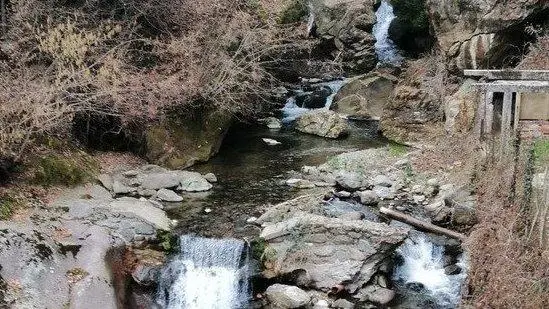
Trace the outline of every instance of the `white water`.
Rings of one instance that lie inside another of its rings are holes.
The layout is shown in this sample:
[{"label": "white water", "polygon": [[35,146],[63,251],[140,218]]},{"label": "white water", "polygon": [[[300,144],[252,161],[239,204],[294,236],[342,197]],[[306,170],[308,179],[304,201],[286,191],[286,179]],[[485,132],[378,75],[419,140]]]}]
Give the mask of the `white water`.
[{"label": "white water", "polygon": [[239,309],[247,307],[249,296],[247,256],[243,255],[245,247],[244,242],[233,239],[211,239],[188,236],[181,236],[181,253],[162,271],[159,290],[158,303],[165,309]]},{"label": "white water", "polygon": [[[283,113],[283,117],[282,122],[286,123],[294,121],[296,119],[304,113],[311,109],[299,107],[296,103],[296,97],[292,96],[287,99],[285,106],[281,109]],[[333,102],[333,100],[337,93],[345,83],[345,80],[336,80],[328,82],[315,84],[315,85],[320,87],[325,86],[329,87],[332,91],[331,95],[327,97],[324,109],[329,109]]]},{"label": "white water", "polygon": [[457,264],[462,270],[460,274],[454,275],[446,275],[444,271],[443,256],[444,247],[431,243],[424,235],[420,235],[414,239],[410,238],[396,251],[404,258],[404,264],[397,267],[394,274],[393,279],[405,283],[421,283],[427,291],[437,302],[440,308],[454,308],[459,304],[460,298],[461,286],[466,277],[466,262],[462,256]]},{"label": "white water", "polygon": [[379,63],[388,63],[398,65],[402,62],[402,57],[399,52],[394,43],[389,37],[389,28],[391,23],[396,17],[393,12],[393,8],[387,0],[382,0],[381,4],[375,14],[377,21],[373,28],[373,33],[376,39],[376,42],[374,46],[378,57]]}]

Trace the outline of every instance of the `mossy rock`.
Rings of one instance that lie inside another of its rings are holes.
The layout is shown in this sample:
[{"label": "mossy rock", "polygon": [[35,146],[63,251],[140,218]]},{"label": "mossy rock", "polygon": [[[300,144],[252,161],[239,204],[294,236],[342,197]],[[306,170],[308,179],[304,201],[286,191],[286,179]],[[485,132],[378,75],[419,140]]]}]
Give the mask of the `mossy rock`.
[{"label": "mossy rock", "polygon": [[16,200],[10,197],[4,196],[0,196],[0,220],[8,220],[13,214],[16,208],[20,207],[19,206]]},{"label": "mossy rock", "polygon": [[181,115],[177,113],[173,113],[161,123],[152,126],[147,129],[145,134],[146,144],[146,156],[151,162],[174,169],[186,168],[200,162],[205,162],[218,152],[224,137],[232,122],[232,116],[221,112],[197,111],[187,115]]},{"label": "mossy rock", "polygon": [[287,24],[296,23],[304,20],[304,19],[308,14],[308,10],[306,2],[303,0],[291,0],[287,2],[287,3],[284,9],[280,14],[278,18],[278,24]]},{"label": "mossy rock", "polygon": [[92,180],[99,171],[99,164],[89,155],[82,151],[74,151],[68,154],[58,154],[54,153],[38,159],[38,162],[31,162],[31,166],[36,166],[33,182],[37,184],[46,186],[59,185],[73,186]]}]

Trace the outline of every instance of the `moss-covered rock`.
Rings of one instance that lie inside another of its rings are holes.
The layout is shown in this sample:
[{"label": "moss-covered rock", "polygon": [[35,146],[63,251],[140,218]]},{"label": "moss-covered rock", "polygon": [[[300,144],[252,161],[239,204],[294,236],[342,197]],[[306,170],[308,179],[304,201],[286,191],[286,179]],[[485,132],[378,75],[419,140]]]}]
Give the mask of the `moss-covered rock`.
[{"label": "moss-covered rock", "polygon": [[85,152],[79,150],[75,150],[67,153],[60,154],[55,152],[41,158],[36,162],[31,163],[30,166],[35,166],[33,182],[44,186],[59,185],[73,186],[93,179],[95,175],[99,172],[99,166],[95,159]]},{"label": "moss-covered rock", "polygon": [[232,116],[228,114],[217,111],[204,111],[200,110],[189,114],[172,113],[163,121],[148,128],[145,133],[146,145],[146,156],[151,162],[169,167],[174,169],[185,168],[200,162],[205,162],[217,153],[224,137],[232,122]]},{"label": "moss-covered rock", "polygon": [[277,21],[281,24],[285,24],[296,23],[302,21],[308,14],[307,3],[303,0],[291,0],[286,3],[284,10],[280,14]]}]

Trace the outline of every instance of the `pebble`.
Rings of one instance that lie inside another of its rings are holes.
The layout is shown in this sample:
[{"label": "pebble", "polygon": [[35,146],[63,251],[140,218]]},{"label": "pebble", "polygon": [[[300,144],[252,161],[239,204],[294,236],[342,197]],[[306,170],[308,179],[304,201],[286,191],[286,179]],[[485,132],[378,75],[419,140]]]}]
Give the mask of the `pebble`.
[{"label": "pebble", "polygon": [[209,208],[205,208],[204,211],[206,213],[211,213],[212,211],[213,210]]},{"label": "pebble", "polygon": [[251,217],[247,219],[246,222],[248,223],[252,223],[256,221],[258,219],[255,217]]}]

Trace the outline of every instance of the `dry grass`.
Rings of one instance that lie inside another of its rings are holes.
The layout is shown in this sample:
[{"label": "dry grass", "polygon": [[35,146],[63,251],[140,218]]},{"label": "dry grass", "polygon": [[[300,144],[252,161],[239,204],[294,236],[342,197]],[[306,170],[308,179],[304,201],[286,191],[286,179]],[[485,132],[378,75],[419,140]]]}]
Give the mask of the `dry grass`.
[{"label": "dry grass", "polygon": [[549,70],[549,34],[544,34],[546,35],[540,36],[536,42],[530,45],[528,54],[522,59],[517,68],[522,69],[542,69]]}]

